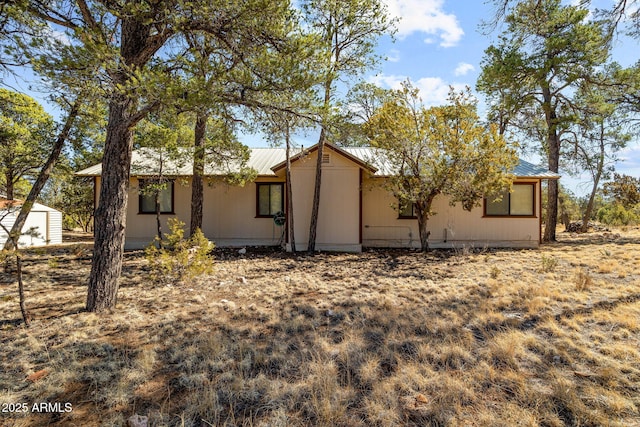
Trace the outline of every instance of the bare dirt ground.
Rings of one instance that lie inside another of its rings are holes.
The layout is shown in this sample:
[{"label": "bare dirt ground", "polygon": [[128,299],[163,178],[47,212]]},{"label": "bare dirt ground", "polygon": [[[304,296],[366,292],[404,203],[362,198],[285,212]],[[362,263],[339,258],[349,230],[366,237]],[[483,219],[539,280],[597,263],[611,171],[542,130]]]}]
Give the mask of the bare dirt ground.
[{"label": "bare dirt ground", "polygon": [[274,251],[249,249],[246,255],[233,250],[215,250],[215,274],[189,283],[162,285],[152,282],[148,265],[141,252],[126,253],[117,308],[111,313],[99,315],[83,312],[92,247],[79,238],[59,247],[26,251],[24,268],[28,307],[35,319],[29,329],[22,326],[14,274],[0,272],[0,426],[122,426],[134,413],[148,417],[150,426],[393,426],[397,425],[544,426],[640,426],[640,229],[631,229],[612,233],[558,234],[560,241],[534,250],[481,250],[436,251],[426,254],[399,250],[369,251],[359,254],[292,255]]}]

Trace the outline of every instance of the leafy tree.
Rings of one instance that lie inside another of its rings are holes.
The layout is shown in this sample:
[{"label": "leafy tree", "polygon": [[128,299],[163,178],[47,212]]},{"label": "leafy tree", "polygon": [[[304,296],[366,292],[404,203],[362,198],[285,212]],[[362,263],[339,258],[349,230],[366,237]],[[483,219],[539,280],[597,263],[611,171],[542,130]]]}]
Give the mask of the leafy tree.
[{"label": "leafy tree", "polygon": [[483,197],[498,193],[505,188],[509,188],[512,178],[508,171],[515,167],[517,160],[515,152],[498,132],[497,125],[482,126],[476,111],[476,102],[471,96],[469,91],[457,93],[451,91],[448,105],[428,109],[421,105],[417,89],[405,82],[402,90],[397,92],[395,101],[385,103],[374,115],[367,126],[373,146],[379,148],[381,158],[392,166],[392,175],[386,182],[387,187],[404,207],[413,203],[417,216],[422,250],[427,252],[429,233],[427,226],[429,218],[433,215],[432,204],[436,196],[443,195],[448,196],[452,205],[460,202],[467,211],[479,205]]},{"label": "leafy tree", "polygon": [[615,173],[612,182],[607,182],[604,186],[604,195],[616,202],[628,209],[640,204],[640,178],[635,177],[623,174],[619,174]]},{"label": "leafy tree", "polygon": [[370,120],[374,113],[386,102],[392,100],[392,91],[381,88],[372,83],[361,81],[348,90],[345,101],[339,104],[340,110],[333,119],[332,134],[332,140],[335,144],[349,146],[365,146],[369,144],[365,128],[366,123]]},{"label": "leafy tree", "polygon": [[[492,118],[500,118],[501,126],[512,129],[521,136],[537,143],[542,142],[541,151],[546,155],[549,169],[558,173],[564,136],[575,119],[572,102],[572,96],[580,85],[593,76],[594,70],[608,58],[608,44],[601,24],[586,20],[588,10],[579,7],[562,5],[560,0],[526,0],[518,3],[506,17],[507,29],[500,37],[498,46],[489,46],[485,53],[478,89],[489,97]],[[558,212],[558,182],[552,179],[548,184],[547,221],[544,234],[544,241],[555,241],[556,220]],[[540,129],[545,134],[541,140],[537,138]]]},{"label": "leafy tree", "polygon": [[374,65],[377,59],[373,54],[376,38],[392,31],[394,23],[387,18],[385,7],[380,0],[304,0],[302,6],[305,21],[320,41],[319,52],[320,61],[317,72],[320,76],[321,96],[320,131],[318,146],[315,183],[308,241],[308,251],[312,253],[315,249],[322,175],[322,157],[325,143],[328,137],[327,133],[330,126],[332,105],[335,99],[336,84],[338,80],[354,76]]},{"label": "leafy tree", "polygon": [[[637,8],[640,4],[639,0],[616,0],[611,3],[611,7],[607,9],[596,9],[596,14],[598,18],[602,18],[607,25],[607,32],[609,37],[613,37],[618,29],[625,31],[631,36],[636,38],[640,36],[640,8]],[[490,29],[494,29],[509,13],[515,7],[521,3],[521,0],[493,0],[492,2],[496,7],[494,16],[489,21],[484,23],[484,26]],[[586,7],[596,2],[593,0],[581,0],[579,5]]]},{"label": "leafy tree", "polygon": [[[185,30],[204,32],[218,39],[228,54],[228,61],[241,60],[243,53],[252,48],[278,49],[278,45],[286,41],[282,23],[286,18],[281,12],[289,5],[284,1],[253,0],[242,2],[220,3],[207,0],[184,2],[176,0],[162,2],[142,0],[133,0],[124,3],[80,0],[66,0],[53,3],[30,1],[28,7],[31,15],[65,29],[71,42],[61,47],[56,54],[66,59],[67,67],[78,70],[78,83],[82,78],[101,83],[109,111],[103,160],[103,171],[99,202],[95,219],[95,243],[87,299],[87,310],[102,311],[115,306],[123,253],[126,209],[133,140],[133,129],[138,122],[161,105],[163,100],[175,95],[173,82],[166,66],[170,58],[180,54],[177,47],[168,45],[169,40]],[[83,74],[81,70],[86,63],[92,65],[90,74]]]},{"label": "leafy tree", "polygon": [[617,159],[617,153],[625,147],[631,136],[626,130],[628,118],[616,104],[604,88],[587,85],[578,92],[577,99],[577,119],[570,149],[566,155],[569,165],[588,172],[591,177],[592,186],[582,219],[582,232],[588,232],[588,222],[592,215],[596,196],[601,181],[609,178]]},{"label": "leafy tree", "polygon": [[52,135],[54,131],[53,120],[34,99],[26,95],[0,88],[0,168],[2,189],[6,194],[7,199],[14,200],[14,187],[22,179],[33,176],[43,164],[51,147]]}]

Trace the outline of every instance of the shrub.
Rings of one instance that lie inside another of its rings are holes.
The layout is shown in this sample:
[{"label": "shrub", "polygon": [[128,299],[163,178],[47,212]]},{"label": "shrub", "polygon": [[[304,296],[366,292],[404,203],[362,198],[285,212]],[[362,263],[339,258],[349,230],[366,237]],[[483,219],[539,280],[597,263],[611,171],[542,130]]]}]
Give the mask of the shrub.
[{"label": "shrub", "polygon": [[[169,232],[161,242],[157,240],[146,248],[145,255],[151,268],[153,279],[164,284],[183,283],[196,277],[213,273],[213,259],[210,254],[214,246],[199,229],[187,240],[184,236],[184,223],[176,218],[170,218],[168,222]],[[155,245],[160,242],[159,248]]]},{"label": "shrub", "polygon": [[556,267],[557,267],[558,263],[557,259],[552,256],[548,257],[544,255],[542,255],[541,261],[542,267],[542,271],[545,272],[551,272],[555,271]]},{"label": "shrub", "polygon": [[587,291],[591,288],[592,284],[592,279],[588,272],[589,271],[577,269],[575,276],[575,283],[577,291]]},{"label": "shrub", "polygon": [[597,213],[597,219],[602,223],[613,226],[632,225],[640,223],[640,207],[638,206],[626,208],[621,204],[617,203],[611,203],[600,208]]}]

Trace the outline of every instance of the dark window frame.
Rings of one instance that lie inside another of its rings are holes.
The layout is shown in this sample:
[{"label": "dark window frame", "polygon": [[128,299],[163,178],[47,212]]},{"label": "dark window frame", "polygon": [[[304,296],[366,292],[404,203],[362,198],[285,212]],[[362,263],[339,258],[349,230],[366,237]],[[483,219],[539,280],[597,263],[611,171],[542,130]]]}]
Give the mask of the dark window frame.
[{"label": "dark window frame", "polygon": [[[260,186],[279,186],[281,190],[281,204],[279,212],[284,212],[284,205],[285,201],[284,200],[285,196],[284,191],[284,182],[262,182],[260,183],[256,183],[256,213],[255,218],[273,218],[276,212],[268,215],[262,214],[260,212]],[[271,206],[271,200],[269,200],[269,206]],[[269,195],[271,195],[271,191],[269,191]]]},{"label": "dark window frame", "polygon": [[537,218],[536,211],[536,199],[537,194],[536,192],[537,182],[515,182],[512,186],[528,185],[532,187],[532,214],[526,214],[522,215],[516,214],[511,214],[511,192],[507,193],[506,197],[508,197],[508,205],[509,213],[505,215],[506,214],[487,214],[487,204],[490,202],[484,197],[483,210],[483,218]]},{"label": "dark window frame", "polygon": [[398,202],[398,219],[417,219],[417,216],[415,212],[415,204],[411,204],[411,214],[410,216],[401,214],[403,210],[402,207],[402,203]]},{"label": "dark window frame", "polygon": [[[171,203],[171,211],[160,211],[161,215],[175,215],[175,179],[166,179],[166,183],[170,185],[171,195],[170,193]],[[143,215],[155,215],[156,213],[155,208],[153,211],[149,211],[143,210],[143,199],[146,197],[154,197],[151,195],[145,195],[139,190],[138,205],[138,214]],[[147,182],[151,182],[155,180],[152,178],[138,178],[138,185],[141,190]]]}]

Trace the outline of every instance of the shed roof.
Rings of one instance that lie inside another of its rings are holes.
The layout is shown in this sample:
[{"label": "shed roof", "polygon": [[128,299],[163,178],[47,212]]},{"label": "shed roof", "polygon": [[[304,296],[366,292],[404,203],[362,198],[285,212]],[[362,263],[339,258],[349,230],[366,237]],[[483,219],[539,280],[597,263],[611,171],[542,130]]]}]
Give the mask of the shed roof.
[{"label": "shed roof", "polygon": [[[8,200],[4,195],[0,195],[0,210],[7,209],[9,207],[18,209],[17,208],[21,207],[24,202],[23,200],[16,199],[12,200]],[[30,211],[39,211],[60,212],[55,209],[35,202]]]}]

